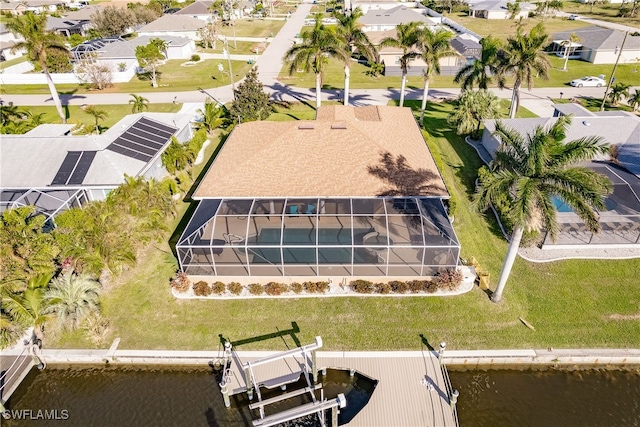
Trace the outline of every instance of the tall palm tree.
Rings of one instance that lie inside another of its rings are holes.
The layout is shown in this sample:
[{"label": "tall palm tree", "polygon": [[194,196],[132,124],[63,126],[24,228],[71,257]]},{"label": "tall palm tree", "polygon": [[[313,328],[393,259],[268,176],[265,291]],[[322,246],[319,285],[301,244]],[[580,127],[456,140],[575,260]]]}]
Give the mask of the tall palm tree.
[{"label": "tall palm tree", "polygon": [[417,22],[411,22],[407,24],[398,24],[396,27],[397,37],[387,37],[380,42],[380,48],[389,47],[394,47],[402,49],[402,54],[399,61],[402,72],[402,78],[400,98],[400,108],[404,103],[406,80],[410,61],[420,55],[415,48],[418,43],[421,31],[420,28],[421,23]]},{"label": "tall palm tree", "polygon": [[514,224],[511,239],[496,290],[491,298],[495,302],[499,302],[515,259],[524,230],[538,230],[544,227],[554,241],[558,232],[555,207],[552,198],[557,197],[569,206],[582,219],[589,230],[596,232],[600,230],[597,210],[605,208],[604,197],[610,191],[611,183],[605,176],[585,167],[575,166],[577,162],[593,159],[595,155],[608,153],[608,146],[601,137],[590,136],[564,143],[566,131],[571,121],[570,116],[563,116],[548,128],[537,127],[531,134],[525,136],[497,121],[495,134],[502,142],[489,169],[484,166],[479,173],[479,187],[474,198],[475,204],[481,211],[498,202],[508,206],[507,217]]},{"label": "tall palm tree", "polygon": [[581,40],[579,36],[573,32],[572,32],[568,40],[564,40],[561,44],[566,47],[565,48],[565,60],[563,68],[563,71],[566,71],[567,69],[568,62],[571,46]]},{"label": "tall palm tree", "polygon": [[440,60],[445,57],[458,55],[457,51],[451,48],[450,42],[454,33],[440,29],[435,32],[426,27],[421,33],[419,38],[418,49],[421,55],[421,59],[426,63],[426,69],[423,74],[424,84],[423,95],[421,107],[420,123],[422,124],[427,103],[429,86],[432,76],[440,74]]},{"label": "tall palm tree", "polygon": [[132,113],[140,113],[148,109],[148,105],[149,103],[148,99],[143,97],[144,96],[133,94],[129,94],[132,98],[129,102],[132,106]]},{"label": "tall palm tree", "polygon": [[633,95],[629,96],[628,97],[627,101],[630,107],[631,106],[632,107],[634,112],[636,112],[640,107],[640,89],[636,89],[635,93]]},{"label": "tall palm tree", "polygon": [[519,26],[514,37],[509,37],[499,65],[498,82],[500,88],[504,88],[506,84],[506,77],[511,75],[514,79],[512,98],[509,115],[510,118],[514,118],[519,107],[520,99],[520,89],[523,83],[527,85],[528,90],[531,90],[533,86],[533,79],[538,76],[548,80],[549,76],[549,70],[551,66],[544,49],[548,43],[549,36],[545,32],[543,24],[539,23],[526,35]]},{"label": "tall palm tree", "polygon": [[46,293],[50,311],[55,314],[58,324],[61,329],[68,329],[73,330],[79,328],[84,319],[91,314],[99,310],[99,299],[100,283],[86,275],[76,275],[73,271],[69,271],[52,280],[49,288]]},{"label": "tall palm tree", "polygon": [[24,330],[30,327],[34,327],[34,333],[37,338],[42,340],[44,336],[44,329],[46,322],[52,318],[49,309],[48,302],[45,296],[46,289],[51,279],[51,275],[47,274],[31,276],[23,292],[5,293],[2,296],[2,311],[7,315],[6,319],[12,324],[14,328]]},{"label": "tall palm tree", "polygon": [[611,100],[613,106],[618,106],[623,97],[629,98],[629,89],[632,85],[620,82],[613,85],[610,92],[608,96]]},{"label": "tall palm tree", "polygon": [[68,55],[68,51],[59,35],[53,33],[46,30],[47,14],[37,15],[31,12],[27,12],[26,14],[12,19],[6,22],[6,26],[13,34],[21,36],[24,40],[17,42],[12,49],[12,51],[26,50],[30,61],[40,66],[44,72],[53,101],[62,123],[66,123],[66,117],[63,111],[61,101],[47,66],[47,60],[48,54],[56,52],[62,52]]},{"label": "tall palm tree", "polygon": [[471,89],[476,83],[480,89],[487,89],[497,71],[498,60],[501,47],[501,41],[491,36],[487,36],[480,41],[482,48],[480,58],[465,66],[459,70],[453,81],[461,85],[463,91]]},{"label": "tall palm tree", "polygon": [[321,14],[316,14],[314,28],[310,31],[306,31],[302,33],[302,43],[293,45],[285,54],[285,61],[288,65],[288,71],[289,75],[293,75],[297,70],[301,68],[306,72],[312,71],[315,75],[316,95],[316,106],[318,109],[321,105],[321,92],[323,72],[327,61],[327,57],[333,57],[345,63],[350,56],[337,34],[330,28],[325,27],[322,23]]},{"label": "tall palm tree", "polygon": [[482,122],[485,120],[499,117],[502,109],[500,100],[493,92],[483,89],[476,91],[466,91],[462,92],[455,102],[454,111],[448,116],[448,122],[456,125],[456,131],[459,135],[470,134],[473,139],[479,139]]},{"label": "tall palm tree", "polygon": [[106,120],[107,116],[107,112],[104,110],[99,109],[99,107],[91,105],[92,106],[87,106],[84,111],[95,119],[95,128],[97,132],[97,133],[101,133],[101,131],[99,125],[99,121],[102,120]]},{"label": "tall palm tree", "polygon": [[348,105],[349,94],[350,68],[351,55],[355,49],[372,63],[376,60],[376,49],[370,41],[367,35],[362,29],[362,24],[358,23],[358,19],[364,15],[360,7],[356,7],[349,15],[334,12],[333,16],[338,20],[337,33],[348,47],[349,56],[346,59],[344,66],[345,79],[344,88],[344,105]]},{"label": "tall palm tree", "polygon": [[226,120],[227,112],[225,108],[207,99],[204,106],[204,110],[199,108],[198,113],[202,115],[202,121],[195,124],[197,129],[205,129],[209,133],[223,125]]}]

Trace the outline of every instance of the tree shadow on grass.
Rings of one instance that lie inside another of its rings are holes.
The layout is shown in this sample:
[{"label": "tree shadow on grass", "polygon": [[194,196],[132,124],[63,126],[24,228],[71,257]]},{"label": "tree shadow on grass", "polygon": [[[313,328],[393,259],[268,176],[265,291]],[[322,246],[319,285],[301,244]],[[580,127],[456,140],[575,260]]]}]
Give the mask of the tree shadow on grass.
[{"label": "tree shadow on grass", "polygon": [[268,340],[276,338],[282,338],[284,341],[284,337],[289,336],[294,342],[296,347],[301,347],[302,345],[296,334],[300,333],[300,329],[296,321],[292,321],[290,329],[279,330],[276,327],[276,332],[269,333],[252,337],[236,340],[232,340],[226,337],[222,334],[219,334],[220,343],[224,349],[225,342],[230,342],[234,348],[244,345]]}]

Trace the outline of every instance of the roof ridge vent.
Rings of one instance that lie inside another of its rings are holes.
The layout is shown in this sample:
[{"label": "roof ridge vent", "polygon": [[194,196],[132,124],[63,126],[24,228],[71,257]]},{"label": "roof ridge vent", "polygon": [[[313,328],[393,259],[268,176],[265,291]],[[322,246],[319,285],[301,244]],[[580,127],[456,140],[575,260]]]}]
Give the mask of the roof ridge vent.
[{"label": "roof ridge vent", "polygon": [[347,128],[346,124],[342,123],[333,123],[335,124],[331,124],[331,129],[347,129]]},{"label": "roof ridge vent", "polygon": [[314,129],[314,125],[312,124],[302,124],[298,126],[298,129],[303,130],[312,130]]}]

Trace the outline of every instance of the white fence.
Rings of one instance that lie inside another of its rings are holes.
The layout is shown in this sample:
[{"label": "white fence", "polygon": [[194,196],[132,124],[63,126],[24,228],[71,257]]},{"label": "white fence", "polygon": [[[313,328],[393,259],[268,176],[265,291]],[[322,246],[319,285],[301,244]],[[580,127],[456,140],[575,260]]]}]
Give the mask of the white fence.
[{"label": "white fence", "polygon": [[[34,69],[32,63],[26,62],[4,69],[0,76],[0,85],[7,84],[7,85],[30,84],[47,84],[45,75],[41,73],[28,73]],[[111,64],[113,72],[113,76],[112,83],[120,83],[129,82],[136,73],[137,63],[134,59],[133,61],[126,61],[126,68],[123,72],[117,71],[118,67],[117,64]],[[51,73],[54,84],[79,84],[83,83],[76,73]],[[24,67],[25,63],[29,67]],[[104,63],[110,63],[108,60]]]}]

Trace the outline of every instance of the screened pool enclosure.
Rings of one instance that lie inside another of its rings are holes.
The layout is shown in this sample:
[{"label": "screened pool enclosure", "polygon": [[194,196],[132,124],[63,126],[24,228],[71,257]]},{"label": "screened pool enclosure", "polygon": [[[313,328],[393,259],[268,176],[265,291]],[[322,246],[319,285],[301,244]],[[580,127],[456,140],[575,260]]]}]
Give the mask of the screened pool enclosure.
[{"label": "screened pool enclosure", "polygon": [[457,266],[460,246],[440,198],[346,198],[338,199],[294,198],[281,199],[205,199],[201,201],[181,237],[176,248],[182,270],[191,275],[238,276],[428,276]]}]

